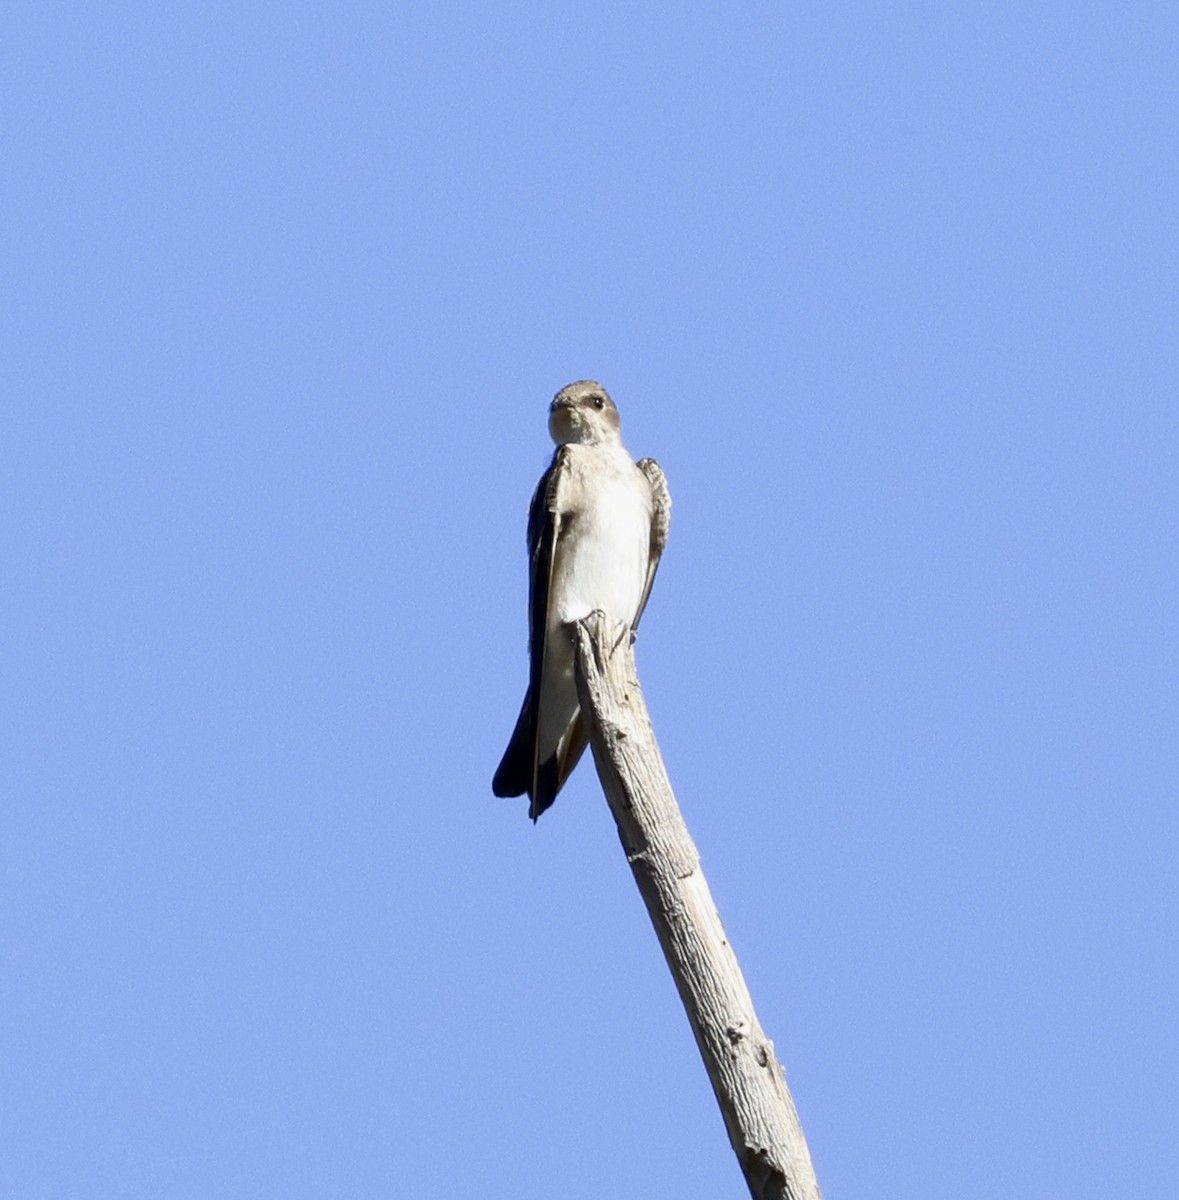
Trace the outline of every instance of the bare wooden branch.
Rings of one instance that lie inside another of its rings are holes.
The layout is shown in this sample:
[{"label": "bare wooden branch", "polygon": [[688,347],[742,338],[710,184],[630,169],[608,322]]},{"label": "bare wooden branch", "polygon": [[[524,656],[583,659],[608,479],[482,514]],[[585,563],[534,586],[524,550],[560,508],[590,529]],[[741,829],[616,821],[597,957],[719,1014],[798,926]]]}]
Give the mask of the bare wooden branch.
[{"label": "bare wooden branch", "polygon": [[626,854],[686,1011],[736,1154],[754,1200],[822,1200],[811,1159],[781,1065],[756,1016],[750,996],[701,869],[699,857],[672,792],[637,677],[629,630],[596,612],[576,624],[578,690],[583,711],[588,716],[595,763]]}]

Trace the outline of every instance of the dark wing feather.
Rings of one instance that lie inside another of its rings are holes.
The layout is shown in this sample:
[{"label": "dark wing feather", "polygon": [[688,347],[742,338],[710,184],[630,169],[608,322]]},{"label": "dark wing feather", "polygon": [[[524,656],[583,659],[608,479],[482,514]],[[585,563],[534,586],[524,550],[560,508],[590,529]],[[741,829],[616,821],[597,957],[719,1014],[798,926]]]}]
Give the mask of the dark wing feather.
[{"label": "dark wing feather", "polygon": [[646,478],[651,490],[653,504],[647,573],[643,592],[632,627],[636,630],[651,593],[656,572],[669,534],[671,506],[671,500],[664,473],[653,458],[644,458],[636,464]]},{"label": "dark wing feather", "polygon": [[530,696],[526,695],[508,746],[493,778],[492,785],[493,794],[499,797],[513,797],[522,795],[529,789],[533,739],[530,735]]},{"label": "dark wing feather", "polygon": [[560,447],[537,486],[530,505],[527,533],[529,560],[529,635],[530,667],[529,686],[511,740],[492,782],[493,793],[498,796],[536,795],[537,787],[537,735],[539,719],[540,687],[544,664],[545,638],[553,556],[558,520],[554,510],[555,495],[565,457]]},{"label": "dark wing feather", "polygon": [[530,677],[529,690],[531,743],[528,791],[531,797],[536,797],[539,766],[538,755],[539,710],[544,663],[554,548],[559,532],[560,519],[556,511],[556,495],[568,456],[564,447],[558,447],[548,470],[538,484],[530,509],[528,531],[528,543],[530,559],[530,596],[529,619],[530,649]]}]

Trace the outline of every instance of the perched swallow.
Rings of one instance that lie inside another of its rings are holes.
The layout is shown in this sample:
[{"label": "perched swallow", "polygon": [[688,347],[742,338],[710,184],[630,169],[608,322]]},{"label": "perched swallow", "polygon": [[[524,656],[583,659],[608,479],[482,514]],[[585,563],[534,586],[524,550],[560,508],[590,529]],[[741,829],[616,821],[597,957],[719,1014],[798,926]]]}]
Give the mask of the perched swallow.
[{"label": "perched swallow", "polygon": [[577,381],[559,391],[550,406],[548,429],[557,449],[533,496],[528,521],[530,669],[529,686],[511,740],[492,781],[493,792],[501,798],[529,794],[532,821],[551,805],[587,746],[588,731],[580,710],[574,677],[573,623],[598,609],[637,630],[670,529],[670,499],[662,469],[649,457],[636,464],[621,442],[619,413],[603,386],[593,381]]}]

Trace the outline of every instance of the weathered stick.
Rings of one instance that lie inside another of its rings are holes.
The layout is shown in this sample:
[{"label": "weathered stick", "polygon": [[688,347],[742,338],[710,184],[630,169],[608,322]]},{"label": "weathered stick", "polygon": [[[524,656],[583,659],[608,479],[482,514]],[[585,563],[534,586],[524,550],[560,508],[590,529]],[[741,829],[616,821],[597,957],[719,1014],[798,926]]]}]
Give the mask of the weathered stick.
[{"label": "weathered stick", "polygon": [[581,707],[588,718],[595,763],[625,851],[688,1016],[736,1154],[754,1200],[822,1200],[800,1122],[773,1047],[758,1022],[750,996],[701,869],[699,857],[672,792],[637,677],[629,631],[596,612],[576,624],[576,674]]}]

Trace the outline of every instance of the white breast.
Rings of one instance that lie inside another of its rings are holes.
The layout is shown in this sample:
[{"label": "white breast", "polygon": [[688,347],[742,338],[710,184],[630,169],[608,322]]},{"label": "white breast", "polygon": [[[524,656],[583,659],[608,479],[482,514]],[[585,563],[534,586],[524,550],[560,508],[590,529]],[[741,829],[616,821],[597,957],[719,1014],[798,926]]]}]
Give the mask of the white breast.
[{"label": "white breast", "polygon": [[577,455],[577,469],[571,481],[569,512],[562,514],[562,531],[553,584],[551,617],[562,623],[577,620],[597,608],[626,623],[634,621],[645,583],[648,562],[651,516],[650,487],[621,445]]}]

